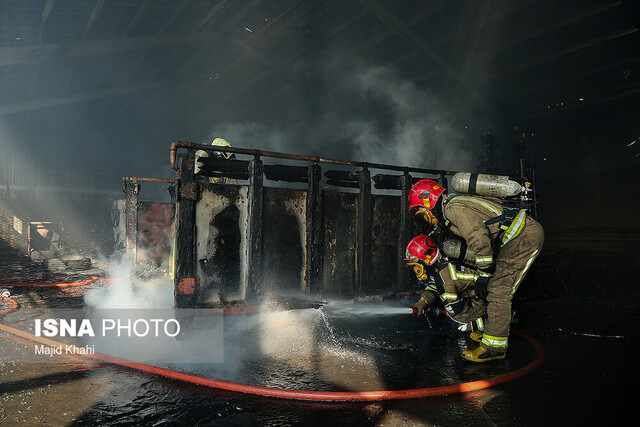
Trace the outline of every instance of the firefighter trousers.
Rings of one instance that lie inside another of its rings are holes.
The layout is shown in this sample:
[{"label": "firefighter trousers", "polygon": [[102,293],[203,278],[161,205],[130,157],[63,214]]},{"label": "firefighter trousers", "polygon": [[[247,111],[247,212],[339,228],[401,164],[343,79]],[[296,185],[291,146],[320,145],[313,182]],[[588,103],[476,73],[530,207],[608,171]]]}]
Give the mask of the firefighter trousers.
[{"label": "firefighter trousers", "polygon": [[524,228],[518,236],[510,241],[500,249],[496,262],[496,269],[487,286],[487,317],[481,345],[486,349],[498,352],[506,352],[507,348],[511,317],[511,300],[535,259],[539,254],[544,241],[544,234],[542,226],[531,218],[527,218]]}]

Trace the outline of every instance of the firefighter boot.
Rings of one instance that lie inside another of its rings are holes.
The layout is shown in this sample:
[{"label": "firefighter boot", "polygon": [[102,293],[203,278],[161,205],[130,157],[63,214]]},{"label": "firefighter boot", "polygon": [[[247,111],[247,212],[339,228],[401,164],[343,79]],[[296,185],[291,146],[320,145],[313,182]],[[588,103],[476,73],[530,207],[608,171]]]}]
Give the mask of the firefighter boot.
[{"label": "firefighter boot", "polygon": [[481,342],[483,336],[483,332],[478,331],[474,331],[470,333],[470,339],[476,342]]},{"label": "firefighter boot", "polygon": [[480,346],[475,349],[471,350],[466,350],[462,352],[462,357],[467,360],[474,362],[485,362],[494,360],[505,359],[505,353],[497,352],[488,350],[481,346]]}]

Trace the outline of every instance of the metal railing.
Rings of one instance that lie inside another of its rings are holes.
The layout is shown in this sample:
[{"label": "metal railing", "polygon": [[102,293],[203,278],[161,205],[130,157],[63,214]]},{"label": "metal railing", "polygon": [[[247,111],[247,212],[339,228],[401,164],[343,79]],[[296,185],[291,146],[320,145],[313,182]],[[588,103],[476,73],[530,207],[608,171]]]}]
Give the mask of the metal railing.
[{"label": "metal railing", "polygon": [[170,164],[173,169],[177,170],[175,165],[177,149],[183,148],[193,150],[201,150],[213,152],[223,152],[249,155],[255,158],[267,157],[291,160],[304,161],[318,164],[323,163],[364,168],[369,169],[380,169],[407,172],[421,173],[435,175],[452,175],[457,172],[439,169],[432,169],[411,167],[369,162],[353,161],[314,156],[301,155],[263,150],[242,148],[238,147],[222,147],[188,142],[176,141],[170,144]]}]

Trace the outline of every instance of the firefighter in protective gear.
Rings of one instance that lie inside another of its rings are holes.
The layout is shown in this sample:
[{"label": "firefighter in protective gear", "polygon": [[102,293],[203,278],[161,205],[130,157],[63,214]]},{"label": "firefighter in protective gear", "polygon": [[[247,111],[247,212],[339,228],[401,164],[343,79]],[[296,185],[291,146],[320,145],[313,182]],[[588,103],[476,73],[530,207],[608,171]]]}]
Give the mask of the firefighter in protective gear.
[{"label": "firefighter in protective gear", "polygon": [[525,209],[515,209],[503,206],[498,199],[467,195],[447,194],[444,188],[432,180],[427,179],[417,182],[412,188],[409,195],[410,209],[415,208],[427,221],[429,214],[455,234],[463,238],[475,253],[475,263],[478,268],[479,277],[476,281],[475,292],[478,297],[486,300],[487,319],[480,345],[477,349],[462,351],[462,357],[475,363],[504,358],[507,349],[511,315],[511,301],[513,296],[541,249],[544,241],[544,234],[542,226],[527,215]]},{"label": "firefighter in protective gear", "polygon": [[[484,327],[484,317],[486,313],[484,302],[476,297],[474,290],[475,281],[479,274],[470,268],[452,263],[442,256],[433,239],[425,235],[420,235],[411,240],[406,248],[405,259],[406,264],[413,268],[417,278],[422,282],[427,281],[426,287],[417,303],[412,307],[415,315],[422,315],[426,308],[435,304],[439,298],[444,305],[446,316],[453,321],[458,330],[465,332],[469,331],[482,331]],[[433,273],[433,280],[429,281],[427,268]]]},{"label": "firefighter in protective gear", "polygon": [[[197,150],[195,153],[195,158],[194,173],[198,174],[203,164],[199,160],[204,157],[209,157],[209,152],[202,150]],[[237,184],[237,180],[223,177],[213,177],[208,179],[209,183],[228,184]],[[212,146],[223,147],[232,147],[230,143],[226,139],[220,138],[215,138],[211,144]],[[235,159],[235,155],[231,152],[219,151],[214,151],[213,154],[216,157],[228,159]]]}]

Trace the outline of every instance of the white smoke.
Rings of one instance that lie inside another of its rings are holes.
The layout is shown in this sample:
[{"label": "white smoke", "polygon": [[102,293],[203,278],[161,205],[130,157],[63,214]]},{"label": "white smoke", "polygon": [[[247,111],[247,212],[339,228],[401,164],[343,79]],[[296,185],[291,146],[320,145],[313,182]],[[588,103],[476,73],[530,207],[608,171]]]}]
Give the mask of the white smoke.
[{"label": "white smoke", "polygon": [[173,294],[174,286],[173,281],[164,275],[147,279],[141,278],[139,274],[135,274],[135,269],[131,258],[117,253],[106,263],[107,277],[113,280],[108,285],[87,291],[84,296],[85,303],[90,307],[102,309],[157,308],[173,308]]},{"label": "white smoke", "polygon": [[470,137],[464,129],[471,123],[456,116],[454,108],[435,95],[419,88],[415,83],[402,79],[396,71],[390,67],[368,66],[364,61],[346,56],[337,56],[329,61],[321,62],[322,91],[314,96],[306,93],[288,100],[280,113],[285,124],[275,125],[260,122],[222,123],[216,126],[210,134],[210,138],[223,137],[238,146],[362,161],[430,168],[457,170],[474,169],[478,153],[480,132]]}]

